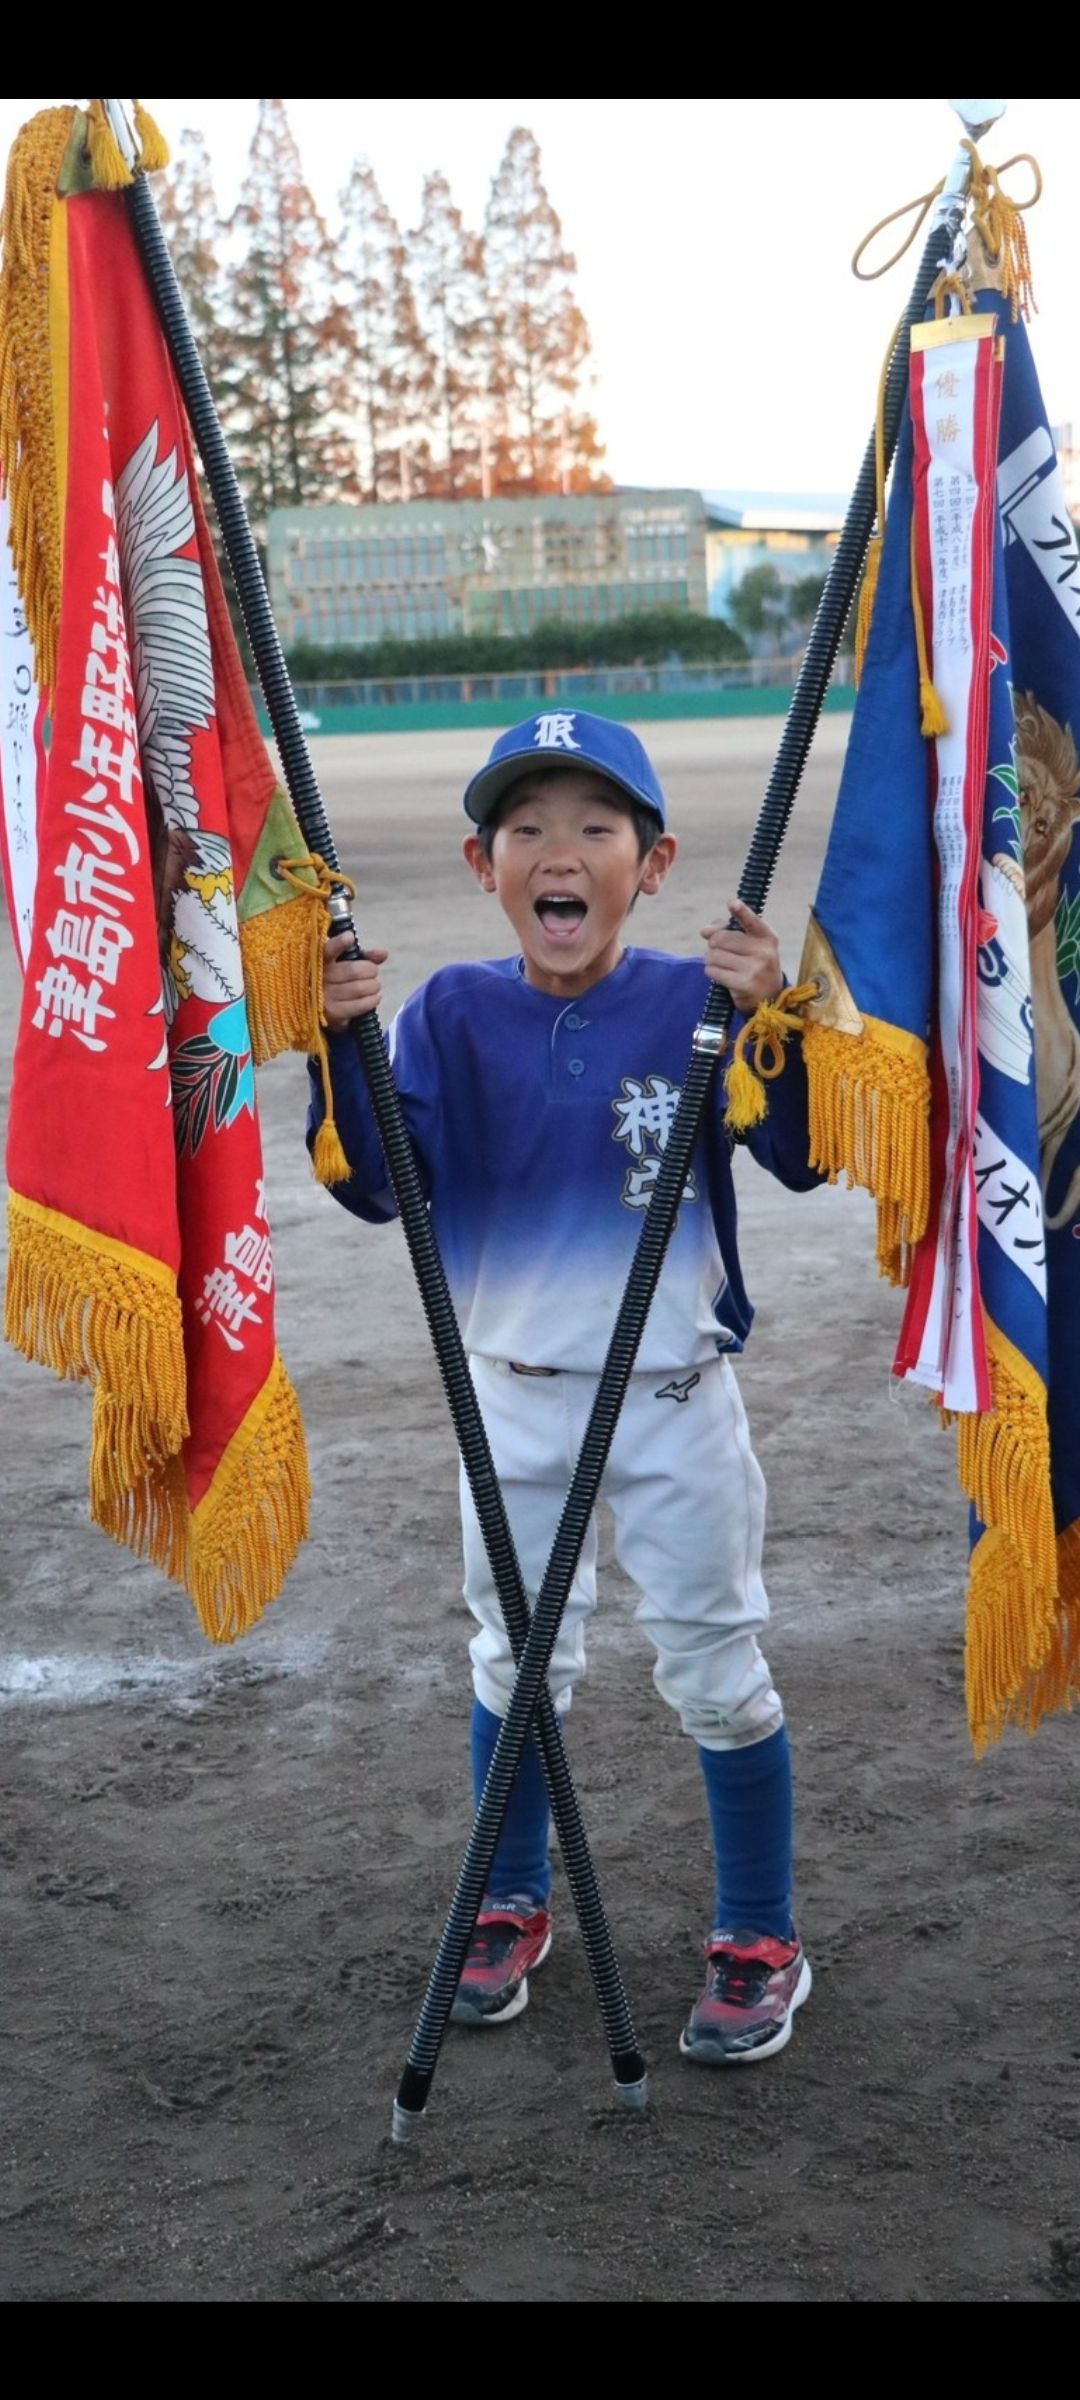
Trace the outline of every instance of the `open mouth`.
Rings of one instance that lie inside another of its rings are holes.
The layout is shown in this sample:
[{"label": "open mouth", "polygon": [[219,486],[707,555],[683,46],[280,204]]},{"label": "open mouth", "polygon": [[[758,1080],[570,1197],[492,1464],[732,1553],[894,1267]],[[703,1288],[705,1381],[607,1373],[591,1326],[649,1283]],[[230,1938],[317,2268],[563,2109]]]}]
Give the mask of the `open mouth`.
[{"label": "open mouth", "polygon": [[546,895],[535,902],[535,913],[545,933],[552,939],[567,939],[573,935],[584,920],[587,913],[586,903],[578,897],[569,895]]}]

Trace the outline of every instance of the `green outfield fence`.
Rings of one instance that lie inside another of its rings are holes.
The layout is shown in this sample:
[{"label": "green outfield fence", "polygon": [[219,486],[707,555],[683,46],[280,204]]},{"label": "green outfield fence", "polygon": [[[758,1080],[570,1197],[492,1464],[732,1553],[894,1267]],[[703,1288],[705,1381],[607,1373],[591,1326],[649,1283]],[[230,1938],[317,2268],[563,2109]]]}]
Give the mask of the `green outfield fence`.
[{"label": "green outfield fence", "polygon": [[[440,729],[472,725],[504,727],[547,706],[582,708],[617,720],[654,720],[720,716],[785,715],[801,661],[801,654],[789,659],[758,660],[698,668],[680,665],[457,676],[423,676],[364,681],[304,683],[294,686],[303,729],[312,736]],[[838,660],[824,703],[825,710],[850,710],[855,696],[850,657]],[[253,694],[264,732],[270,730],[260,692]]]}]

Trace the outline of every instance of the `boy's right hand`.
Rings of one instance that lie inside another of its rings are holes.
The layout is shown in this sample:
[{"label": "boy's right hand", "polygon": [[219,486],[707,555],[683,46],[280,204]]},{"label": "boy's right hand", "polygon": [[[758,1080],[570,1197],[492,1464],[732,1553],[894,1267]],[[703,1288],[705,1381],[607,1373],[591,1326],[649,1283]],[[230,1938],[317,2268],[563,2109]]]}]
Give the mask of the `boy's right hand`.
[{"label": "boy's right hand", "polygon": [[343,931],[327,938],[324,947],[324,1013],[327,1026],[341,1031],[357,1018],[378,1008],[382,996],[379,969],[387,960],[388,952],[378,948],[368,949],[361,958],[348,958],[341,954],[355,946],[355,935]]}]

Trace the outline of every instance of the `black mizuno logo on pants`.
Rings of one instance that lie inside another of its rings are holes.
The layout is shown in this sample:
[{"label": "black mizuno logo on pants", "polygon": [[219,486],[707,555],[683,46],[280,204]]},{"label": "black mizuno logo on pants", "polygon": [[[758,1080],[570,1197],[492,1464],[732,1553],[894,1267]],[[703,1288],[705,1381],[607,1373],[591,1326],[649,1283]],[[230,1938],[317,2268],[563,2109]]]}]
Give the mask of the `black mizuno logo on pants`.
[{"label": "black mizuno logo on pants", "polygon": [[671,1379],[656,1391],[654,1396],[658,1398],[670,1398],[681,1404],[687,1401],[691,1391],[701,1382],[700,1372],[695,1372],[681,1380]]}]

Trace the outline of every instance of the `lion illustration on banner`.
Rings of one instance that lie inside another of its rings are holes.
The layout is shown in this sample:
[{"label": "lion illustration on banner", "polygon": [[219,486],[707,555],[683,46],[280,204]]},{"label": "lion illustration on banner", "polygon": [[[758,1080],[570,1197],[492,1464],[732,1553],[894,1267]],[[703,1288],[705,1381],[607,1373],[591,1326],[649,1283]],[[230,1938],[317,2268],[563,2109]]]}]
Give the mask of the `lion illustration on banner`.
[{"label": "lion illustration on banner", "polygon": [[[1080,763],[1073,735],[1029,693],[1016,695],[1015,708],[1022,869],[1006,854],[998,854],[992,863],[1023,892],[1027,915],[1033,1015],[1041,1181],[1045,1199],[1061,1149],[1080,1111],[1080,1034],[1062,989],[1065,972],[1080,975],[1080,902],[1063,898],[1062,881],[1080,811]],[[1066,1225],[1080,1204],[1080,1169],[1074,1169],[1065,1196],[1045,1218],[1049,1228]]]}]

